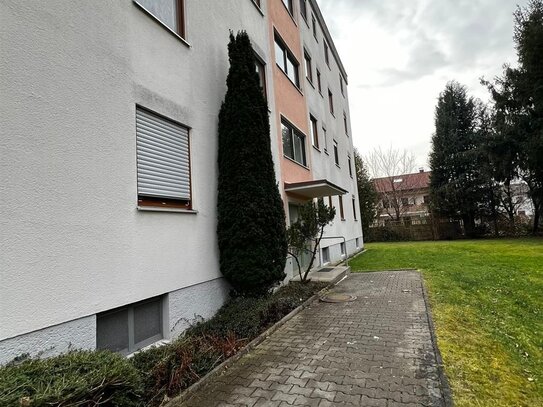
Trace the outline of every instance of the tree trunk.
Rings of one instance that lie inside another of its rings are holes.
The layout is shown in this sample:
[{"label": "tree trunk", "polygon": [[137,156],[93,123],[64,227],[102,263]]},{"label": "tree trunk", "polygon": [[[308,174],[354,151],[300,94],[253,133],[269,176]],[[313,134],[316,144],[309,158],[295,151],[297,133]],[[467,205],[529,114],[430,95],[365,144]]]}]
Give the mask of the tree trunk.
[{"label": "tree trunk", "polygon": [[539,225],[541,212],[540,209],[540,205],[534,205],[534,215],[533,232],[532,230],[533,235],[537,235],[539,230]]}]

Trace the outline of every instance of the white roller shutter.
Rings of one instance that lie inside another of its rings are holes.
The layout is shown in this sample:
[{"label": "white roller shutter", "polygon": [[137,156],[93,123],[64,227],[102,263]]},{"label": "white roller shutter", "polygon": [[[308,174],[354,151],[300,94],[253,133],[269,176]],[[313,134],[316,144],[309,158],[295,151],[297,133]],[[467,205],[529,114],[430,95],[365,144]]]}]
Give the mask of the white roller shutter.
[{"label": "white roller shutter", "polygon": [[137,106],[136,111],[137,168],[138,184],[138,195],[152,197],[158,197],[174,199],[190,200],[190,172],[188,128],[172,122],[162,117]]}]

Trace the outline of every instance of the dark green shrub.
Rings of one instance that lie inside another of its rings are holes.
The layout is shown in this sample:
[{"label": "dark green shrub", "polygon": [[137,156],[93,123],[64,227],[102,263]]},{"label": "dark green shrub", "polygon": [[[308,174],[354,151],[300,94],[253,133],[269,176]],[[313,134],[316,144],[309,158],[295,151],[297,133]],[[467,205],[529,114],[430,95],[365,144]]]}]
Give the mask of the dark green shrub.
[{"label": "dark green shrub", "polygon": [[47,359],[29,359],[17,364],[13,364],[0,368],[0,406],[95,406],[99,405],[118,406],[142,406],[141,392],[142,388],[139,374],[126,358],[120,355],[105,351],[75,351],[67,354]]},{"label": "dark green shrub", "polygon": [[231,34],[228,47],[230,68],[227,79],[227,92],[219,114],[218,191],[218,224],[217,229],[221,272],[229,281],[238,294],[249,296],[263,295],[283,279],[287,252],[285,217],[283,204],[277,185],[271,151],[270,130],[267,103],[264,97],[255,68],[255,58],[250,39],[244,31],[235,35]]}]

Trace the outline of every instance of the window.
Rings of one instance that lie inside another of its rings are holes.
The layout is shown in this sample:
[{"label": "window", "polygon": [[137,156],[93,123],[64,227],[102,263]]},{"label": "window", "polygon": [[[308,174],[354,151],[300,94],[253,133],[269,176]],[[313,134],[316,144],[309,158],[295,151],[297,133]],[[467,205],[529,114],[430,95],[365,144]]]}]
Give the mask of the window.
[{"label": "window", "polygon": [[311,132],[311,136],[312,142],[314,147],[319,148],[318,132],[318,128],[317,119],[312,116],[310,116],[310,120],[311,124],[310,128]]},{"label": "window", "polygon": [[97,330],[96,334],[97,348],[128,354],[163,339],[163,297],[156,297],[151,299],[147,300],[101,313],[97,315],[96,324]]},{"label": "window", "polygon": [[338,145],[337,141],[334,140],[334,155],[335,163],[339,168],[339,160]]},{"label": "window", "polygon": [[261,8],[261,0],[252,0],[254,4],[255,3],[258,7],[259,8]]},{"label": "window", "polygon": [[345,220],[343,204],[343,200],[341,195],[338,196],[339,200],[340,216],[341,220]]},{"label": "window", "polygon": [[348,127],[347,116],[345,112],[343,114],[344,127],[345,133],[348,137],[349,132],[348,134]]},{"label": "window", "polygon": [[325,61],[329,68],[330,68],[329,55],[329,48],[327,43],[326,40],[323,40],[324,48]]},{"label": "window", "polygon": [[307,21],[307,0],[300,0],[300,13],[304,19],[305,20]]},{"label": "window", "polygon": [[304,52],[305,66],[306,72],[306,76],[310,83],[311,82],[312,83],[313,82],[312,69],[312,65],[311,58],[307,52]]},{"label": "window", "polygon": [[341,243],[340,244],[341,256],[345,256],[346,254],[346,250],[345,243],[343,242]]},{"label": "window", "polygon": [[184,0],[136,0],[136,3],[142,7],[146,11],[171,30],[183,38],[185,38]]},{"label": "window", "polygon": [[353,217],[355,221],[357,220],[356,203],[355,197],[353,195],[352,200],[352,205],[353,213]]},{"label": "window", "polygon": [[265,99],[267,99],[267,89],[266,84],[265,69],[265,65],[259,58],[255,56],[255,68],[257,73],[259,77],[259,83],[262,89],[264,96]]},{"label": "window", "polygon": [[329,105],[330,112],[333,116],[334,114],[333,96],[333,95],[329,88],[328,91],[328,93]]},{"label": "window", "polygon": [[312,30],[314,38],[318,41],[317,36],[317,32],[316,19],[314,15],[312,13]]},{"label": "window", "polygon": [[319,70],[317,68],[316,72],[317,78],[317,83],[319,92],[322,94],[321,78],[321,74]]},{"label": "window", "polygon": [[327,155],[328,154],[328,150],[327,133],[326,128],[323,127],[322,130],[323,130],[324,142],[325,143],[324,147],[324,151]]},{"label": "window", "polygon": [[283,119],[282,126],[283,154],[293,160],[306,167],[305,140],[305,136],[301,132],[296,129]]},{"label": "window", "polygon": [[423,200],[424,204],[429,204],[430,202],[430,196],[426,195],[424,197],[423,195]]},{"label": "window", "polygon": [[189,129],[186,127],[138,106],[136,112],[137,180],[138,204],[144,206],[175,207],[191,209],[191,191]]},{"label": "window", "polygon": [[296,87],[300,87],[299,80],[299,72],[298,74],[299,65],[298,63],[292,54],[287,48],[280,38],[276,34],[275,39],[275,55],[276,63],[287,76],[295,85]]},{"label": "window", "polygon": [[348,168],[350,177],[353,178],[352,168],[351,159],[350,155],[346,156],[348,157]]},{"label": "window", "polygon": [[409,206],[409,202],[408,198],[401,198],[401,202],[402,206]]},{"label": "window", "polygon": [[332,196],[329,196],[329,207],[332,208],[333,208],[333,203]]},{"label": "window", "polygon": [[356,247],[357,249],[360,248],[360,239],[358,238],[355,239],[356,243]]},{"label": "window", "polygon": [[342,75],[340,73],[339,77],[340,85],[341,94],[344,96],[345,96],[344,91],[344,83]]},{"label": "window", "polygon": [[388,209],[390,208],[390,204],[388,200],[389,199],[386,199],[382,201],[382,204],[384,209]]},{"label": "window", "polygon": [[327,246],[326,248],[322,248],[322,262],[323,264],[330,263],[330,260],[329,249]]},{"label": "window", "polygon": [[294,15],[293,0],[282,0],[289,13],[292,15]]}]

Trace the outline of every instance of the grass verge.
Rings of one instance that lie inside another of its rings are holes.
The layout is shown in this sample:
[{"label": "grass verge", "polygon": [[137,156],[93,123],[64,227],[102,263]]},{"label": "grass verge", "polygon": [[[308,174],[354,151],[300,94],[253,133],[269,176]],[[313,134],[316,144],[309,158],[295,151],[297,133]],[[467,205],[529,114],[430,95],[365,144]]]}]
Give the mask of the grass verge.
[{"label": "grass verge", "polygon": [[353,271],[363,271],[405,268],[415,268],[421,271],[427,284],[438,341],[456,406],[500,406],[543,406],[543,239],[506,239],[500,240],[488,240],[441,242],[377,243],[366,245],[368,251],[349,262]]}]

